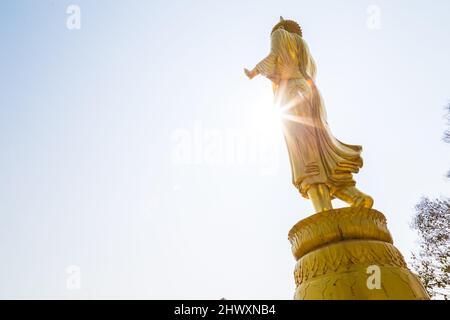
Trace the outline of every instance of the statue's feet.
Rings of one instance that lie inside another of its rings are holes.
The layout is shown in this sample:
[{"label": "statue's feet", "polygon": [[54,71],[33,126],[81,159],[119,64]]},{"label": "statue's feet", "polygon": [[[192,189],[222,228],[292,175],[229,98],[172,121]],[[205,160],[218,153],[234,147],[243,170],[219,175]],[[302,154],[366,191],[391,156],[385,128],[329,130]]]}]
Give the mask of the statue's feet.
[{"label": "statue's feet", "polygon": [[366,208],[371,209],[373,205],[374,201],[373,198],[368,195],[365,194],[356,188],[357,187],[351,186],[353,187],[347,187],[336,191],[334,195],[338,198],[346,202],[352,207],[362,208]]},{"label": "statue's feet", "polygon": [[374,201],[373,198],[367,195],[360,192],[360,194],[353,199],[353,203],[351,205],[352,207],[365,208],[371,209],[373,205]]}]

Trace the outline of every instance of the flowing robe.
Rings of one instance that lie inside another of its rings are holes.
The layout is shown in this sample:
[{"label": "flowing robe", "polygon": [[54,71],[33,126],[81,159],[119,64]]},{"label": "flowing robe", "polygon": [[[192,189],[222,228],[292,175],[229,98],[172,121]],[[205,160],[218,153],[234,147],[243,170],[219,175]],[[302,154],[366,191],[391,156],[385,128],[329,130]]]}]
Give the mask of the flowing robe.
[{"label": "flowing robe", "polygon": [[353,178],[353,173],[357,173],[364,163],[360,155],[362,150],[361,146],[342,143],[333,136],[327,124],[323,101],[315,83],[316,66],[306,43],[299,35],[291,33],[283,29],[278,29],[271,34],[271,53],[256,66],[258,72],[272,81],[275,95],[275,100],[282,110],[283,128],[291,165],[293,183],[305,198],[308,198],[307,191],[312,184],[326,184],[329,188],[332,196],[339,189],[355,185]]}]

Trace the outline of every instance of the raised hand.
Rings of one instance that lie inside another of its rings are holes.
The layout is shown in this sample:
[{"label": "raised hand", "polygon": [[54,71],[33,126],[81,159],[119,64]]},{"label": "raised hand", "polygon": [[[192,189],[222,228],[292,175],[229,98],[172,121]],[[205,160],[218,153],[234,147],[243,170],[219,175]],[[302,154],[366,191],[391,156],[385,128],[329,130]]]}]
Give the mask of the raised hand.
[{"label": "raised hand", "polygon": [[244,71],[247,76],[249,79],[253,79],[258,73],[256,69],[251,70],[251,71],[245,68],[244,67]]}]

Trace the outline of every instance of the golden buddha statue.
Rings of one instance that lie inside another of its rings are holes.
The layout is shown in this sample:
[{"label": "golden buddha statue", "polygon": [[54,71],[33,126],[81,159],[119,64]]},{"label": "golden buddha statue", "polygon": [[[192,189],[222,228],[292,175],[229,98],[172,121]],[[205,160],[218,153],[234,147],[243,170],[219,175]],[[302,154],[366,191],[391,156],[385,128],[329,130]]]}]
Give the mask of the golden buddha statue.
[{"label": "golden buddha statue", "polygon": [[337,198],[349,203],[352,207],[371,208],[373,204],[373,199],[356,188],[353,174],[358,172],[364,163],[361,157],[362,146],[350,145],[341,142],[333,136],[328,126],[323,101],[315,83],[316,73],[316,65],[311,55],[307,44],[302,37],[302,30],[296,22],[291,20],[285,20],[280,16],[280,21],[273,27],[271,35],[271,49],[269,55],[260,62],[251,70],[244,69],[247,76],[251,79],[260,74],[266,77],[272,81],[275,96],[282,113],[283,128],[290,159],[293,183],[300,192],[302,196],[311,200],[317,213],[332,209],[331,199]]},{"label": "golden buddha statue", "polygon": [[[292,227],[288,236],[296,262],[294,274],[296,284],[295,299],[309,300],[334,299],[430,299],[417,276],[410,271],[400,251],[394,246],[392,237],[388,229],[385,216],[379,211],[372,209],[373,199],[356,188],[353,176],[362,167],[361,146],[342,143],[333,136],[327,124],[323,101],[315,83],[316,65],[303,38],[300,26],[294,21],[281,18],[279,23],[273,28],[271,36],[271,50],[268,56],[259,63],[251,71],[244,69],[247,76],[251,79],[260,74],[272,81],[277,104],[281,110],[284,134],[289,153],[293,182],[303,196],[311,200],[317,213],[301,220]],[[338,198],[350,204],[349,208],[333,209],[331,203],[332,198]]]}]

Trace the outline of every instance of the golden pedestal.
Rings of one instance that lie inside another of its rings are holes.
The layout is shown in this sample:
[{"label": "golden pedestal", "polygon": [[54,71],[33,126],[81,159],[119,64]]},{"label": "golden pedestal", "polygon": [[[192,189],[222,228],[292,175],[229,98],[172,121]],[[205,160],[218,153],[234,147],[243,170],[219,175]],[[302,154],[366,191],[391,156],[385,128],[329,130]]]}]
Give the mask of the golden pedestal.
[{"label": "golden pedestal", "polygon": [[295,294],[295,300],[381,300],[388,299],[392,300],[429,299],[428,295],[417,277],[408,269],[403,257],[399,250],[393,246],[393,241],[386,224],[386,219],[382,213],[372,209],[344,208],[318,213],[302,220],[293,227],[289,233],[289,240],[292,245],[292,250],[297,262],[294,274],[297,287]]}]

